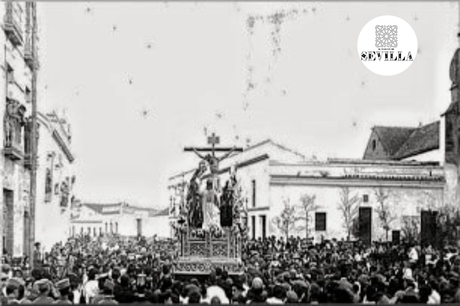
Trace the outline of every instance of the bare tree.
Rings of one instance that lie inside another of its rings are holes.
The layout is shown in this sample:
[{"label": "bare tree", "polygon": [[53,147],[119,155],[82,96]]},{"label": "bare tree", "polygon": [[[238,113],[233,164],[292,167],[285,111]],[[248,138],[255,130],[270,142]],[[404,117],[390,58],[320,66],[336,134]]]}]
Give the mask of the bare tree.
[{"label": "bare tree", "polygon": [[376,209],[376,212],[383,228],[385,231],[386,237],[386,241],[388,241],[388,235],[391,228],[391,224],[396,220],[396,216],[391,213],[391,209],[388,202],[388,199],[390,195],[389,193],[384,191],[384,189],[380,187],[374,191],[378,205]]},{"label": "bare tree", "polygon": [[296,224],[300,219],[297,213],[295,206],[291,205],[289,199],[283,199],[284,207],[279,216],[275,217],[272,222],[277,226],[281,233],[285,235],[286,239],[288,239],[290,234],[294,231],[296,231]]},{"label": "bare tree", "polygon": [[356,194],[352,195],[349,187],[343,187],[340,192],[340,201],[338,206],[340,211],[341,211],[344,219],[344,227],[347,232],[347,240],[351,240],[350,239],[353,229],[354,221],[358,214],[359,210],[359,206],[361,202],[361,198]]},{"label": "bare tree", "polygon": [[449,244],[453,244],[460,239],[458,228],[460,227],[460,207],[447,203],[439,209],[437,220],[438,235],[439,243],[443,246]]},{"label": "bare tree", "polygon": [[304,215],[298,218],[305,221],[306,238],[308,241],[309,235],[309,225],[311,218],[310,213],[316,210],[318,207],[315,203],[316,199],[316,195],[313,195],[305,194],[301,196],[300,201],[299,209],[303,214]]},{"label": "bare tree", "polygon": [[411,216],[407,216],[403,218],[403,225],[401,229],[402,231],[404,241],[408,243],[417,243],[419,240],[419,224],[417,220],[417,217]]}]

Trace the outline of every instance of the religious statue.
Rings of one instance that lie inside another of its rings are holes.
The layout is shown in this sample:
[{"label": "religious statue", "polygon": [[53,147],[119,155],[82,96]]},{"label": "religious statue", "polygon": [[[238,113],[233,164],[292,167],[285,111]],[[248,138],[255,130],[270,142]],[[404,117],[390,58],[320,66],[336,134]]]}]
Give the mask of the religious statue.
[{"label": "religious statue", "polygon": [[210,230],[213,227],[219,227],[220,201],[217,193],[213,185],[213,180],[208,179],[206,183],[206,189],[202,196],[203,210],[203,224],[202,228],[206,231]]},{"label": "religious statue", "polygon": [[200,185],[202,176],[206,170],[206,166],[204,161],[201,161],[198,168],[194,173],[190,181],[189,187],[186,200],[188,205],[188,216],[189,226],[193,228],[201,228],[203,222],[201,194],[200,193]]},{"label": "religious statue", "polygon": [[[189,207],[189,212],[188,214],[190,227],[201,227],[202,224],[204,229],[208,229],[212,225],[220,226],[220,217],[216,217],[220,212],[220,195],[221,191],[219,177],[219,163],[235,152],[241,152],[243,148],[216,148],[215,145],[219,143],[219,137],[213,134],[208,139],[208,144],[212,144],[212,148],[196,148],[188,147],[183,150],[187,152],[194,152],[201,160],[199,169],[196,170],[190,182],[187,198],[187,202]],[[207,189],[202,195],[199,190],[200,186],[201,178],[206,171],[209,166],[210,176],[207,182],[207,186],[212,186],[212,190]],[[225,154],[219,157],[216,156],[216,151],[225,152]],[[208,154],[203,155],[199,152],[212,152]]]},{"label": "religious statue", "polygon": [[17,101],[9,99],[7,99],[6,111],[4,119],[5,137],[5,146],[10,147],[14,145],[20,145],[21,141],[21,127],[25,124],[25,120],[24,116],[25,114],[26,108]]},{"label": "religious statue", "polygon": [[225,159],[233,153],[236,149],[237,148],[233,148],[221,157],[216,157],[214,153],[210,154],[206,154],[205,156],[201,155],[195,148],[193,148],[193,152],[200,158],[208,163],[209,167],[215,190],[219,192],[220,192],[220,181],[218,176],[219,174],[219,163],[223,160]]},{"label": "religious statue", "polygon": [[223,188],[223,192],[221,196],[220,220],[220,223],[222,227],[231,227],[233,223],[233,205],[234,200],[233,191],[230,185],[230,181],[227,181],[225,187]]}]

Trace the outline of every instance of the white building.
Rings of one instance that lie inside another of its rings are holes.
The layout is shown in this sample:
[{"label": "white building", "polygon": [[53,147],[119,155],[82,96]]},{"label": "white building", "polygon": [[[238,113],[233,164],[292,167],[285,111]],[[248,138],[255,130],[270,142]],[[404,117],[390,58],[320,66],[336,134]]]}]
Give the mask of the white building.
[{"label": "white building", "polygon": [[73,166],[74,158],[71,148],[71,139],[70,126],[65,119],[61,118],[55,113],[45,115],[38,113],[38,120],[40,127],[38,146],[37,150],[38,156],[36,207],[35,240],[41,244],[45,250],[49,250],[56,242],[64,242],[70,236],[69,227],[71,212],[71,203],[74,198],[73,189],[76,179]]},{"label": "white building", "polygon": [[160,210],[149,208],[132,206],[126,203],[102,204],[97,204],[83,203],[77,208],[75,208],[71,222],[69,236],[74,236],[84,234],[88,234],[92,236],[97,236],[112,233],[127,237],[131,237],[141,235],[152,238],[155,234],[158,237],[169,237],[169,230],[168,209]]},{"label": "white building", "polygon": [[[374,241],[386,237],[376,213],[378,206],[376,195],[379,191],[388,195],[385,205],[396,219],[391,225],[390,238],[393,231],[400,231],[405,219],[420,217],[420,210],[441,206],[443,202],[444,174],[443,169],[437,162],[350,160],[332,160],[322,161],[305,159],[303,155],[277,144],[270,139],[229,157],[221,165],[221,180],[227,180],[230,165],[237,165],[237,176],[241,183],[248,202],[249,226],[250,236],[255,238],[273,235],[279,235],[283,232],[276,225],[274,220],[280,215],[287,202],[291,206],[299,207],[301,196],[307,195],[315,196],[317,208],[309,213],[309,221],[310,237],[343,238],[347,236],[343,216],[340,210],[342,193],[346,190],[349,194],[349,199],[356,198],[357,211],[361,208],[370,212],[369,230]],[[193,171],[188,171],[170,178],[169,187],[171,196],[170,201],[170,220],[174,221],[185,193],[180,187],[191,178]],[[305,237],[305,229],[297,230],[306,222],[299,220],[290,230],[290,234]],[[296,216],[304,216],[298,208]]]}]

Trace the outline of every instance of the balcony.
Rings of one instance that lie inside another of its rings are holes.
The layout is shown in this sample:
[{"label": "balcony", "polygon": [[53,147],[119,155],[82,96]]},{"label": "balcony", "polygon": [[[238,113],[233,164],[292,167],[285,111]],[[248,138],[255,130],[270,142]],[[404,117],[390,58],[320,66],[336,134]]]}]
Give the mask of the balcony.
[{"label": "balcony", "polygon": [[23,154],[21,150],[13,146],[5,146],[4,151],[4,156],[14,161],[18,161],[23,159]]},{"label": "balcony", "polygon": [[4,19],[4,30],[9,39],[12,43],[13,45],[18,46],[19,46],[23,44],[23,38],[22,29],[19,23],[15,17],[14,14],[13,3],[11,2],[6,2],[6,13]]}]

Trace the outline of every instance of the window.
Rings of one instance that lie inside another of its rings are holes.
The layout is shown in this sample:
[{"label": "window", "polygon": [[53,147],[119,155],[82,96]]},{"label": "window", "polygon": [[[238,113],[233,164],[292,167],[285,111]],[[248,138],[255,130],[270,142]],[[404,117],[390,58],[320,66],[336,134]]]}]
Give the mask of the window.
[{"label": "window", "polygon": [[315,215],[315,231],[326,231],[327,226],[326,223],[326,213],[322,212],[316,212]]},{"label": "window", "polygon": [[10,84],[15,83],[14,72],[13,68],[8,64],[7,65],[7,83]]},{"label": "window", "polygon": [[82,226],[80,229],[80,234],[83,235],[83,232],[84,230]]},{"label": "window", "polygon": [[92,228],[88,227],[87,230],[88,235],[92,234],[91,233],[91,229]]},{"label": "window", "polygon": [[118,222],[115,222],[115,233],[119,234],[118,233]]},{"label": "window", "polygon": [[252,238],[255,239],[256,237],[256,217],[254,216],[251,217],[252,223],[251,221],[252,225]]},{"label": "window", "polygon": [[376,149],[376,140],[374,140],[376,139],[372,140],[372,150],[375,151]]},{"label": "window", "polygon": [[398,230],[393,230],[392,233],[392,242],[396,244],[399,244],[400,242],[400,231]]},{"label": "window", "polygon": [[264,215],[262,215],[258,218],[260,218],[260,222],[262,234],[262,239],[264,240],[266,237],[266,216]]},{"label": "window", "polygon": [[108,231],[108,225],[106,221],[105,226],[105,233],[109,232]]},{"label": "window", "polygon": [[29,88],[27,86],[25,89],[25,99],[26,103],[29,103],[30,105],[31,101],[31,92]]},{"label": "window", "polygon": [[110,233],[113,233],[113,225],[111,221],[110,224]]},{"label": "window", "polygon": [[102,236],[102,227],[99,227],[99,236]]},{"label": "window", "polygon": [[96,236],[96,229],[97,228],[93,227],[93,236]]},{"label": "window", "polygon": [[256,181],[254,180],[252,180],[252,207],[256,207]]},{"label": "window", "polygon": [[363,197],[363,201],[364,203],[368,203],[369,201],[369,196],[366,194],[364,194]]},{"label": "window", "polygon": [[142,219],[138,218],[137,220],[136,218],[137,224],[137,235],[140,236],[142,235]]}]

